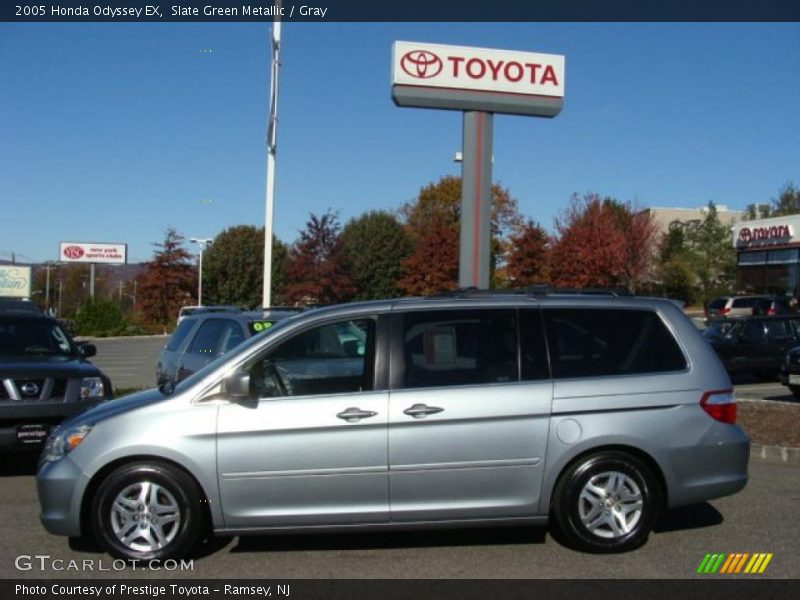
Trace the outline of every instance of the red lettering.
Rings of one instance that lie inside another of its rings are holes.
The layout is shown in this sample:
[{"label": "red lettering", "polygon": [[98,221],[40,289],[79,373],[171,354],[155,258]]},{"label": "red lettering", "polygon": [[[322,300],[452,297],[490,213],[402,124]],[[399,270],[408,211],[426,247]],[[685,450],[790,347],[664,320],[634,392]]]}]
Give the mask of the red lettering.
[{"label": "red lettering", "polygon": [[530,82],[534,84],[536,83],[536,74],[537,70],[542,66],[536,63],[525,63],[525,67],[529,70],[530,74]]},{"label": "red lettering", "polygon": [[[513,61],[506,64],[504,72],[505,76],[509,81],[513,82],[517,82],[521,80],[523,76],[524,72],[522,65],[520,63]],[[516,75],[512,75],[511,72],[512,68],[516,69]]]},{"label": "red lettering", "polygon": [[[466,71],[468,76],[474,79],[478,79],[482,78],[485,74],[486,70],[486,65],[480,59],[474,58],[467,61],[466,66]],[[479,72],[475,72],[473,68],[476,64],[479,68]]]},{"label": "red lettering", "polygon": [[548,65],[545,68],[545,69],[541,79],[540,84],[551,83],[557,86],[559,85],[555,72],[552,66]]},{"label": "red lettering", "polygon": [[488,59],[487,62],[492,75],[492,79],[496,81],[500,70],[503,65],[503,61],[499,61],[496,65],[491,59]]},{"label": "red lettering", "polygon": [[450,56],[446,58],[453,64],[453,77],[458,77],[459,71],[459,64],[464,61],[464,57],[454,56]]}]

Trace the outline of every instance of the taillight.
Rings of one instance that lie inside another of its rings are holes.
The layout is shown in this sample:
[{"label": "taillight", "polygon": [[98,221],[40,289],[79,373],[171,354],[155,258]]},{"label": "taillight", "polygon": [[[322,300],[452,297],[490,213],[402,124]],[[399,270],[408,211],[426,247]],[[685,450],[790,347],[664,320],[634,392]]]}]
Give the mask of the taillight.
[{"label": "taillight", "polygon": [[730,307],[724,307],[720,309],[720,313],[723,315],[726,315],[730,313],[731,309]]},{"label": "taillight", "polygon": [[776,308],[771,307],[767,310],[766,314],[769,316],[772,316],[777,315],[777,311]]},{"label": "taillight", "polygon": [[730,424],[735,424],[736,418],[736,400],[732,389],[723,390],[708,391],[703,394],[700,401],[700,405],[706,413],[714,419],[718,421]]}]

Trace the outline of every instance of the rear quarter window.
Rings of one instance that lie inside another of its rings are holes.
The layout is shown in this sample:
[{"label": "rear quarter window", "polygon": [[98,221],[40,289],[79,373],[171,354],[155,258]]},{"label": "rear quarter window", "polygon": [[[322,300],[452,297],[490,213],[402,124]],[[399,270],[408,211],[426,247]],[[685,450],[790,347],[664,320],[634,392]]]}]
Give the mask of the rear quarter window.
[{"label": "rear quarter window", "polygon": [[603,309],[545,309],[543,313],[552,369],[553,378],[569,378],[657,373],[683,370],[687,368],[687,361],[675,339],[658,314],[653,310]]}]

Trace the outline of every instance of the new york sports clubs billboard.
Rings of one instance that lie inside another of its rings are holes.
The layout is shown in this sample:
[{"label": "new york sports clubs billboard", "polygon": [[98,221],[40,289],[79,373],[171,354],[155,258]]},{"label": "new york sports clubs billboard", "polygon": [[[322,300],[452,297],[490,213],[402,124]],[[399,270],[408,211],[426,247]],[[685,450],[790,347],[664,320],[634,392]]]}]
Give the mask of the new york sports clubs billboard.
[{"label": "new york sports clubs billboard", "polygon": [[127,244],[103,243],[61,242],[59,250],[59,261],[66,262],[116,264],[125,264],[127,260]]}]

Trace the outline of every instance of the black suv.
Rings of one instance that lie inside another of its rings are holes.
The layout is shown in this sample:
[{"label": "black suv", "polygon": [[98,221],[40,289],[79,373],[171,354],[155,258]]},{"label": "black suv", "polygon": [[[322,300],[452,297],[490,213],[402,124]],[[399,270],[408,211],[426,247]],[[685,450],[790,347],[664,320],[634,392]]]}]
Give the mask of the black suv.
[{"label": "black suv", "polygon": [[791,315],[744,317],[716,320],[702,334],[715,349],[729,373],[749,371],[763,378],[776,377],[788,350],[800,344],[800,314],[795,313]]},{"label": "black suv", "polygon": [[56,320],[51,318],[18,312],[2,311],[0,315],[0,450],[37,449],[45,439],[51,427],[65,419],[111,397],[112,389],[109,379],[95,366],[85,359],[96,354],[96,348],[90,344],[77,345]]}]

